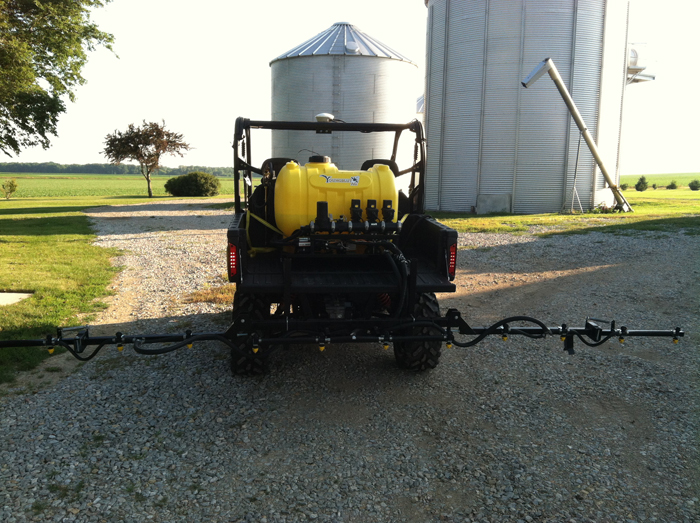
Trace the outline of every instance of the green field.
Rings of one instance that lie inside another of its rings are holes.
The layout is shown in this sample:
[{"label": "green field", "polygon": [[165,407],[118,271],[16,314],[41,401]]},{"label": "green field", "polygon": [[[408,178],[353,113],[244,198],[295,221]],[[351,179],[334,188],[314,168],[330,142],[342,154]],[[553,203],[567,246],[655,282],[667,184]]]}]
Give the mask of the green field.
[{"label": "green field", "polygon": [[[54,174],[0,173],[0,182],[9,179],[15,179],[19,188],[12,198],[80,197],[87,196],[112,196],[116,197],[147,194],[147,182],[141,175],[98,175],[76,174]],[[152,176],[152,188],[155,196],[165,196],[164,186],[169,176]],[[232,178],[219,178],[222,185],[222,193],[233,194],[233,183]]]},{"label": "green field", "polygon": [[[687,188],[688,184],[689,183],[694,180],[700,180],[700,173],[682,173],[678,174],[666,174],[644,175],[646,177],[649,188],[648,190],[652,190],[652,184],[656,183],[658,187],[665,187],[674,180],[679,187],[680,188]],[[628,184],[629,188],[628,191],[634,191],[634,186],[642,175],[625,175],[620,177],[620,184]]]},{"label": "green field", "polygon": [[[99,301],[108,294],[107,287],[116,272],[109,260],[117,253],[92,245],[94,238],[87,218],[81,211],[90,207],[166,201],[176,198],[160,196],[150,199],[146,195],[146,181],[140,176],[78,175],[28,175],[16,176],[0,174],[0,181],[14,176],[21,190],[10,200],[0,199],[0,291],[34,291],[34,296],[16,304],[0,307],[0,339],[39,338],[55,331],[55,327],[90,322],[83,315],[99,311],[104,305]],[[590,231],[623,232],[631,230],[668,231],[683,230],[685,234],[700,234],[700,191],[691,191],[686,187],[689,181],[700,178],[700,174],[672,175],[680,186],[679,190],[651,189],[641,193],[631,189],[624,193],[636,212],[632,213],[562,215],[558,214],[522,215],[482,215],[431,213],[438,219],[460,231],[522,233],[532,226],[544,226],[552,228],[544,233],[574,233]],[[11,381],[16,371],[30,369],[49,355],[45,349],[1,349],[0,354],[0,382]],[[200,198],[217,207],[229,207],[231,203],[215,198]],[[153,185],[161,190],[166,177],[159,177]],[[233,187],[232,180],[223,178],[224,187]],[[650,183],[662,183],[653,176],[646,176]],[[670,175],[659,175],[661,180]]]}]

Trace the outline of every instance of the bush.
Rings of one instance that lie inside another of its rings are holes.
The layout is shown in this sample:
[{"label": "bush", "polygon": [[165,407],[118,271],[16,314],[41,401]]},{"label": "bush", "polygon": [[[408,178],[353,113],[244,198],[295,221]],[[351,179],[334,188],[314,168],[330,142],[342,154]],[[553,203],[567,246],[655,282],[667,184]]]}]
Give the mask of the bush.
[{"label": "bush", "polygon": [[674,180],[672,180],[666,187],[667,190],[674,190],[678,188],[677,182]]},{"label": "bush", "polygon": [[629,184],[625,183],[623,183],[622,185],[621,183],[620,189],[624,191],[628,189],[629,188]]},{"label": "bush", "polygon": [[597,206],[589,211],[592,214],[606,214],[613,213],[615,209],[614,207],[611,207],[604,203],[602,203]]},{"label": "bush", "polygon": [[642,176],[635,185],[635,189],[640,192],[647,190],[648,186],[648,182],[644,176]]},{"label": "bush", "polygon": [[688,185],[689,188],[694,191],[700,190],[700,181],[698,180],[692,180]]},{"label": "bush", "polygon": [[221,186],[219,179],[212,174],[201,172],[190,172],[190,173],[167,180],[164,187],[166,192],[176,197],[189,196],[218,196]]},{"label": "bush", "polygon": [[2,191],[6,199],[10,199],[11,195],[18,190],[18,185],[15,179],[7,179],[1,186]]}]

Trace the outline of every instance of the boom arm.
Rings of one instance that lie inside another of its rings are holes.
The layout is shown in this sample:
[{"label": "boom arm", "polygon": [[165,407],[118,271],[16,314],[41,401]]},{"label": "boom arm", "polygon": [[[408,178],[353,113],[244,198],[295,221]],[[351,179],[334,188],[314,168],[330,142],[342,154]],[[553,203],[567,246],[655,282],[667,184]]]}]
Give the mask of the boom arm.
[{"label": "boom arm", "polygon": [[[473,328],[466,323],[457,309],[449,309],[444,317],[408,321],[398,318],[378,318],[354,321],[357,333],[362,330],[363,334],[328,335],[328,327],[333,325],[333,320],[291,320],[283,318],[273,320],[257,321],[250,317],[240,315],[226,332],[196,333],[188,331],[183,335],[125,335],[119,332],[112,336],[90,336],[88,326],[65,329],[58,329],[57,335],[35,340],[0,340],[0,347],[47,347],[51,353],[55,347],[64,347],[76,358],[84,361],[92,358],[106,345],[116,345],[121,351],[125,345],[132,345],[136,353],[151,355],[163,354],[185,347],[191,348],[195,341],[218,341],[245,354],[249,349],[255,353],[271,351],[273,346],[295,344],[317,344],[322,351],[326,345],[336,343],[381,343],[386,349],[389,343],[417,341],[444,341],[448,347],[472,347],[491,335],[501,336],[505,340],[512,335],[520,335],[532,338],[544,338],[548,336],[559,336],[567,352],[574,354],[574,338],[578,339],[588,346],[598,346],[615,337],[622,343],[629,337],[671,337],[676,344],[685,333],[680,327],[670,330],[633,330],[623,326],[618,328],[613,320],[608,328],[603,328],[598,325],[599,320],[587,318],[583,327],[570,327],[565,324],[554,327],[548,327],[538,320],[525,316],[516,316],[503,319],[488,327]],[[427,329],[431,333],[419,335],[406,334],[417,327]],[[475,336],[470,341],[458,341],[454,335]],[[150,344],[171,344],[160,348],[144,348]],[[73,338],[63,338],[65,332],[78,331]],[[97,347],[88,355],[83,355],[86,349],[92,346]],[[533,324],[534,326],[515,326],[516,322]]]}]

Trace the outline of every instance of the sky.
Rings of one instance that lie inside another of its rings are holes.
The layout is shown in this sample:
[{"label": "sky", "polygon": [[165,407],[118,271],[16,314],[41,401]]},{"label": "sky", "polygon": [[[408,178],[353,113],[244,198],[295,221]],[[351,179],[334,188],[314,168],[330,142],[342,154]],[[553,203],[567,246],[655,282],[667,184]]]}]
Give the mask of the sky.
[{"label": "sky", "polygon": [[[427,10],[423,0],[355,0],[351,3],[334,0],[200,0],[193,2],[170,0],[117,0],[94,12],[92,17],[102,30],[115,35],[114,53],[102,48],[92,53],[82,74],[88,82],[76,90],[76,103],[67,102],[67,111],[60,118],[57,135],[50,149],[28,148],[17,157],[4,157],[3,161],[75,163],[108,163],[102,152],[106,135],[134,123],[164,120],[167,129],[181,133],[193,148],[182,157],[164,157],[162,164],[173,167],[180,165],[232,166],[232,129],[237,116],[263,120],[270,118],[271,81],[269,61],[338,22],[348,22],[414,61],[424,75]],[[698,149],[700,110],[697,93],[700,82],[700,71],[695,65],[697,21],[700,17],[700,3],[693,0],[631,0],[630,41],[645,43],[641,57],[657,80],[629,86],[625,95],[623,137],[621,147],[621,174],[642,174],[700,172],[700,155]],[[417,85],[416,98],[421,94],[423,85]]]}]

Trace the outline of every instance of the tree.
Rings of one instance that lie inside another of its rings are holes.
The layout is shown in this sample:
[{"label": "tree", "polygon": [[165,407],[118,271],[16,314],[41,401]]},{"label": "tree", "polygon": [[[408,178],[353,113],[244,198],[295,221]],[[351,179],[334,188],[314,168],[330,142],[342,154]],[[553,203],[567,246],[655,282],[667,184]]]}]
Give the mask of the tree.
[{"label": "tree", "polygon": [[1,189],[6,199],[10,199],[12,194],[18,190],[18,185],[15,179],[8,179],[2,184]]},{"label": "tree", "polygon": [[50,142],[48,135],[55,135],[59,115],[65,111],[64,96],[74,102],[74,88],[86,82],[80,73],[87,60],[87,52],[101,45],[111,49],[112,35],[100,31],[90,19],[90,9],[108,4],[112,0],[0,0],[0,150],[9,156],[20,153],[21,148],[38,145],[48,149]]},{"label": "tree", "polygon": [[646,191],[648,187],[648,183],[645,176],[641,176],[638,181],[635,185],[635,189],[640,192]]},{"label": "tree", "polygon": [[160,157],[165,154],[177,154],[182,157],[182,152],[190,149],[189,145],[184,142],[181,134],[165,130],[165,122],[161,124],[143,121],[143,126],[135,126],[131,123],[125,132],[116,131],[106,136],[104,154],[112,164],[118,165],[124,160],[133,160],[139,162],[141,173],[148,183],[148,196],[153,197],[151,182],[151,174],[160,168]]}]

